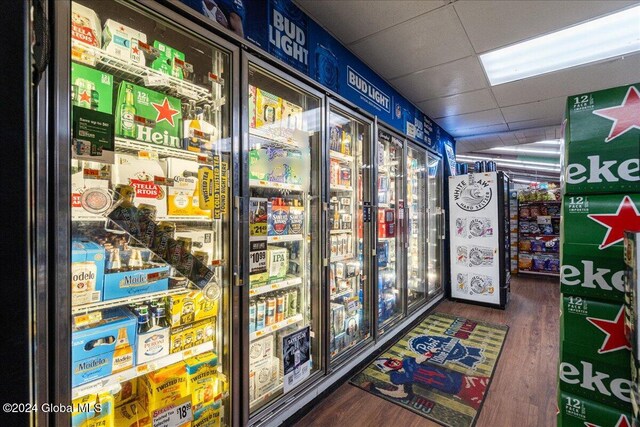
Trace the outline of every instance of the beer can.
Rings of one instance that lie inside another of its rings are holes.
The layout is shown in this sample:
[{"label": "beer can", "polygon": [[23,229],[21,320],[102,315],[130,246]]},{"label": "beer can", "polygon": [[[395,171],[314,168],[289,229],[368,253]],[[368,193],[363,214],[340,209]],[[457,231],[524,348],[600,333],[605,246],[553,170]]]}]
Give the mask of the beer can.
[{"label": "beer can", "polygon": [[485,172],[495,172],[497,169],[496,163],[493,161],[487,161],[486,163]]},{"label": "beer can", "polygon": [[459,175],[468,174],[468,164],[464,163],[458,163],[457,166]]},{"label": "beer can", "polygon": [[203,264],[207,266],[209,265],[209,254],[205,251],[194,251],[193,256],[197,259]]},{"label": "beer can", "polygon": [[285,300],[283,293],[279,293],[276,298],[276,312],[275,321],[278,322],[284,320],[285,316],[285,310],[288,311],[288,307],[286,309],[284,304]]},{"label": "beer can", "polygon": [[276,311],[277,299],[273,296],[269,296],[266,300],[265,326],[269,326],[275,323],[276,315]]},{"label": "beer can", "polygon": [[168,260],[168,249],[169,243],[173,238],[175,234],[176,227],[174,223],[168,222],[159,222],[156,228],[156,233],[154,237],[153,243],[150,249],[161,258],[164,260]]},{"label": "beer can", "polygon": [[192,248],[192,239],[187,237],[179,237],[175,240],[183,242],[183,246],[185,254],[186,253],[190,253]]},{"label": "beer can", "polygon": [[257,332],[265,327],[266,309],[266,302],[265,298],[259,298],[256,304],[256,317],[255,328]]},{"label": "beer can", "polygon": [[249,332],[251,333],[255,332],[256,328],[257,306],[255,301],[251,301],[249,305]]},{"label": "beer can", "polygon": [[474,171],[475,173],[479,173],[484,172],[484,162],[482,161],[475,161],[474,164]]},{"label": "beer can", "polygon": [[297,289],[293,289],[289,291],[288,306],[288,316],[286,317],[291,317],[295,316],[298,312],[298,291]]},{"label": "beer can", "polygon": [[283,302],[283,318],[285,319],[289,317],[289,293],[288,291],[284,291],[282,292]]}]

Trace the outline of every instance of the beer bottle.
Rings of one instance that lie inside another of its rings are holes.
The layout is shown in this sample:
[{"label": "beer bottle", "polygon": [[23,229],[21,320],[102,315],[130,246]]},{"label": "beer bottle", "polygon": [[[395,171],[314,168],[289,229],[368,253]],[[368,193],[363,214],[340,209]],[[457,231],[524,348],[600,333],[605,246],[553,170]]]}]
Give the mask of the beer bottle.
[{"label": "beer bottle", "polygon": [[153,314],[154,320],[154,326],[160,328],[169,328],[170,326],[167,319],[166,318],[166,313],[164,305],[160,304],[158,304]]},{"label": "beer bottle", "polygon": [[137,249],[131,249],[131,253],[130,258],[128,264],[129,269],[132,270],[139,270],[144,268],[144,267],[140,251]]},{"label": "beer bottle", "polygon": [[133,367],[133,351],[129,343],[127,333],[127,329],[124,327],[119,329],[115,350],[113,358],[112,373],[115,373]]},{"label": "beer bottle", "polygon": [[149,331],[152,327],[151,322],[149,317],[148,308],[145,304],[139,308],[138,318],[138,322],[137,331],[138,335],[143,334]]},{"label": "beer bottle", "polygon": [[114,248],[109,251],[109,261],[107,265],[107,269],[109,273],[119,272],[122,271],[122,265],[120,256],[120,252],[118,248]]},{"label": "beer bottle", "polygon": [[121,127],[122,135],[125,137],[135,139],[137,134],[136,130],[135,121],[136,110],[134,100],[133,86],[130,84],[126,84],[125,89],[126,94],[125,97],[125,101],[120,107]]}]

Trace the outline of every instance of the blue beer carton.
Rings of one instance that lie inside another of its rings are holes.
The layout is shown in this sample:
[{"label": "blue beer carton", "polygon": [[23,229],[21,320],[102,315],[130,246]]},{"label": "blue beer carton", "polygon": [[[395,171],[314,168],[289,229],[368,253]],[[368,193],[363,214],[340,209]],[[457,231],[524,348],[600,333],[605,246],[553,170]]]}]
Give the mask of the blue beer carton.
[{"label": "blue beer carton", "polygon": [[386,267],[388,263],[389,246],[389,242],[387,241],[379,241],[377,244],[377,253],[378,267]]},{"label": "blue beer carton", "polygon": [[148,293],[164,291],[168,290],[169,282],[170,267],[166,265],[158,265],[151,268],[120,272],[109,273],[105,275],[104,284],[104,293],[103,300],[107,300],[130,297]]},{"label": "blue beer carton", "polygon": [[80,239],[74,239],[71,243],[72,254],[71,255],[71,276],[72,298],[72,306],[76,306],[86,304],[98,302],[102,300],[105,263],[105,251],[103,247],[91,241]]},{"label": "blue beer carton", "polygon": [[137,319],[130,311],[123,307],[117,307],[101,310],[101,319],[96,322],[80,326],[74,326],[72,333],[72,383],[73,387],[110,375],[114,372],[133,367],[135,358],[135,350]]}]

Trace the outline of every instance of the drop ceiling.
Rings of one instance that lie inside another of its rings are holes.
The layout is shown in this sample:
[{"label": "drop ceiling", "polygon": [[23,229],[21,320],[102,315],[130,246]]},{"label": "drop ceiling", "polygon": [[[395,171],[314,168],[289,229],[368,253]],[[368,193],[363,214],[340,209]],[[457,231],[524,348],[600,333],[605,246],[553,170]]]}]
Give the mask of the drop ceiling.
[{"label": "drop ceiling", "polygon": [[640,53],[491,87],[479,60],[479,54],[571,26],[636,5],[638,1],[505,1],[460,0],[416,1],[390,0],[367,1],[361,0],[295,0],[296,4],[430,117],[457,139],[457,153],[473,153],[496,147],[525,144],[547,139],[559,138],[566,97],[572,95],[640,81]]}]

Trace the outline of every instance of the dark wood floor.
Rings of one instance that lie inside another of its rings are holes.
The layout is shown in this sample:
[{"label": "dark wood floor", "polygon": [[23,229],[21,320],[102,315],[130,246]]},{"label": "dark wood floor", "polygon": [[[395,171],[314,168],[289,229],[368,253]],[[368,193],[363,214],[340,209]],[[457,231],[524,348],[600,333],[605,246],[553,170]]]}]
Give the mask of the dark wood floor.
[{"label": "dark wood floor", "polygon": [[[435,310],[490,322],[507,324],[510,328],[505,345],[477,423],[477,427],[495,427],[510,426],[527,427],[556,425],[556,395],[559,330],[559,283],[557,279],[522,276],[512,280],[511,300],[505,311],[446,301],[440,304]],[[386,401],[347,383],[345,383],[320,403],[295,426],[343,426],[347,427],[366,426],[434,426],[438,425],[399,406]]]}]

